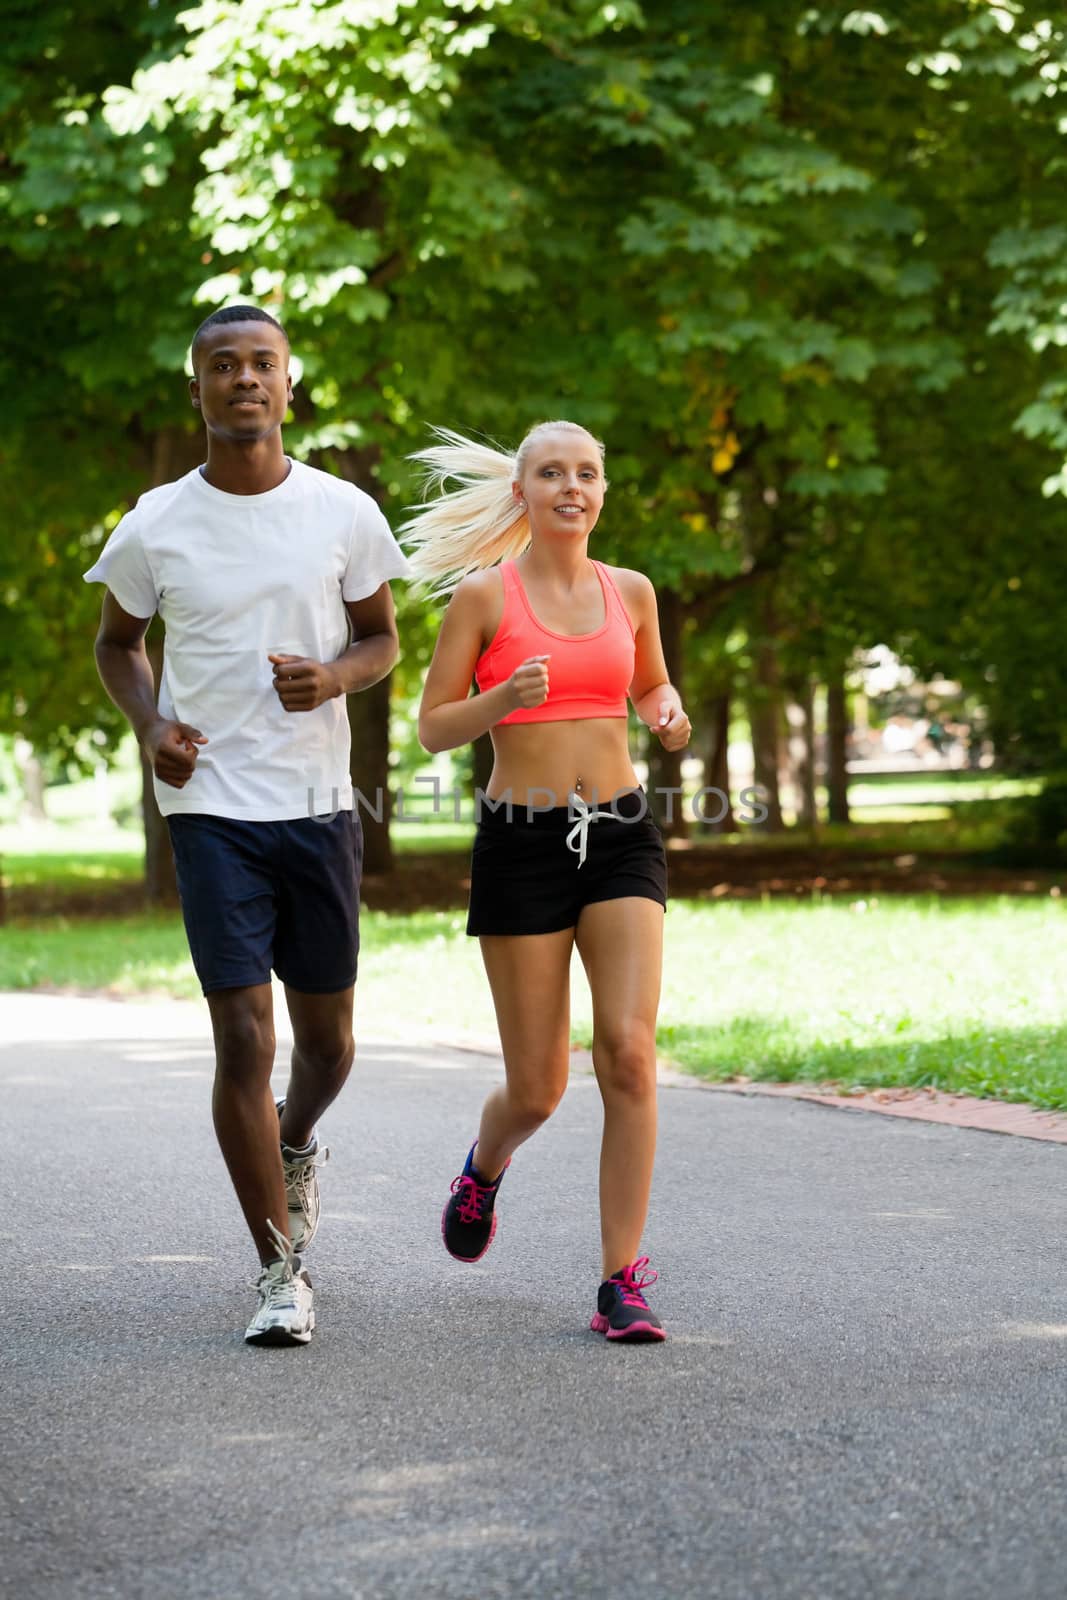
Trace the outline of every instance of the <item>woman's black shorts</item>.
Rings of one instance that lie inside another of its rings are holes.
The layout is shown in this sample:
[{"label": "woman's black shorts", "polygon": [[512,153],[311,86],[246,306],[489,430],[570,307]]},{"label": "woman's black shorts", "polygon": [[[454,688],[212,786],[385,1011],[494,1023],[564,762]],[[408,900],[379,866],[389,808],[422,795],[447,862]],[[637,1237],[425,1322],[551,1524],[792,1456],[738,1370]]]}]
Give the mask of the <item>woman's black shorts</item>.
[{"label": "woman's black shorts", "polygon": [[541,810],[502,801],[497,810],[483,797],[473,850],[467,934],[474,935],[523,935],[555,932],[576,926],[584,905],[626,897],[648,898],[665,907],[667,899],[666,855],[659,829],[649,815],[646,795],[640,791],[627,791],[584,817],[581,803]]}]

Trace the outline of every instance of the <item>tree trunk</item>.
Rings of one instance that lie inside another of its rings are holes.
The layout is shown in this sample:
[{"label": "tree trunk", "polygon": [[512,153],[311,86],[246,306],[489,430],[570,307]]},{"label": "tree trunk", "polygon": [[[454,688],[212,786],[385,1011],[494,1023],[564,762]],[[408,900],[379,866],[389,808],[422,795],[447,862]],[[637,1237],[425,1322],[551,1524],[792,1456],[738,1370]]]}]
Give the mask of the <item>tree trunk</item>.
[{"label": "tree trunk", "polygon": [[355,791],[355,804],[361,819],[364,837],[364,872],[369,875],[383,874],[393,870],[393,856],[389,828],[392,811],[392,797],[389,785],[390,703],[391,675],[367,689],[347,696],[347,709],[352,742],[350,768]]},{"label": "tree trunk", "polygon": [[142,750],[141,757],[143,786],[142,791],[142,809],[145,837],[145,860],[144,877],[145,899],[151,906],[172,905],[178,903],[178,894],[175,869],[168,828],[155,801],[151,769]]},{"label": "tree trunk", "polygon": [[47,821],[44,771],[31,743],[19,736],[14,739],[13,752],[23,796],[21,814],[27,821]]},{"label": "tree trunk", "polygon": [[843,668],[834,672],[827,686],[827,764],[828,814],[830,823],[847,823],[851,821],[848,798],[847,756],[848,752],[848,712]]},{"label": "tree trunk", "polygon": [[[175,905],[179,900],[174,860],[167,825],[159,810],[155,796],[151,768],[142,749],[141,754],[142,780],[142,810],[145,838],[145,899],[151,905]],[[158,692],[162,667],[163,643],[158,626],[154,624],[146,641],[146,649]]]},{"label": "tree trunk", "polygon": [[[156,802],[151,770],[142,752],[142,809],[145,837],[145,897],[149,904],[175,904],[178,899],[176,876],[168,829]],[[150,466],[151,487],[158,487],[183,475],[201,462],[205,453],[202,433],[188,433],[175,427],[160,431],[153,439]],[[153,673],[157,694],[162,670],[163,644],[158,623],[154,623],[146,640],[146,649]]]},{"label": "tree trunk", "polygon": [[788,742],[790,775],[795,797],[797,825],[806,830],[816,829],[818,821],[815,787],[814,685],[810,677],[791,679],[787,716],[789,728]]},{"label": "tree trunk", "polygon": [[704,788],[717,792],[705,795],[700,805],[702,826],[708,831],[719,834],[731,834],[738,831],[732,808],[728,754],[731,702],[729,690],[710,697],[705,709],[710,731],[704,768]]},{"label": "tree trunk", "polygon": [[[352,736],[351,767],[353,785],[365,799],[364,805],[357,799],[364,835],[364,873],[381,874],[392,870],[394,863],[390,834],[390,825],[393,809],[389,767],[391,691],[392,674],[386,679],[347,698],[348,717]],[[376,469],[382,452],[376,442],[361,448],[352,447],[330,452],[329,459],[341,476],[373,496],[377,489]]]},{"label": "tree trunk", "polygon": [[[782,817],[779,785],[781,700],[776,649],[773,637],[767,636],[760,640],[756,650],[756,673],[749,700],[749,714],[753,751],[754,781],[760,792],[760,802],[768,815],[753,826],[764,832],[782,832],[784,826]],[[769,609],[764,621],[764,627],[770,626]]]},{"label": "tree trunk", "polygon": [[[686,751],[667,752],[653,733],[648,735],[648,794],[650,810],[666,837],[685,838],[687,829],[682,800],[683,783],[681,769]],[[683,608],[680,596],[676,590],[663,589],[658,592],[659,623],[664,654],[669,680],[681,693],[683,680],[682,641]]]}]

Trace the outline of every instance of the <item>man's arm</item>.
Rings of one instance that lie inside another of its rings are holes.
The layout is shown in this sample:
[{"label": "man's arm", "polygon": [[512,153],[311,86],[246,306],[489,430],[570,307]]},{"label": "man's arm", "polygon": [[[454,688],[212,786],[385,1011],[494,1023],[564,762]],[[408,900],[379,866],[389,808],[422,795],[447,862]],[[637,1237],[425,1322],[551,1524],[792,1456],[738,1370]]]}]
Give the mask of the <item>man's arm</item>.
[{"label": "man's arm", "polygon": [[154,678],[143,640],[151,619],[134,617],[121,607],[110,590],[106,590],[95,648],[95,657],[100,678],[110,698],[125,715],[158,778],[173,787],[182,789],[194,772],[199,745],[207,743],[205,736],[192,726],[163,719],[157,709]]},{"label": "man's arm", "polygon": [[305,658],[270,655],[273,664],[275,688],[285,709],[294,712],[313,710],[330,699],[365,689],[384,678],[396,662],[400,650],[393,599],[388,583],[383,583],[374,594],[360,601],[345,602],[352,628],[352,643],[334,662],[321,663]]},{"label": "man's arm", "polygon": [[360,601],[345,603],[352,627],[352,642],[347,650],[333,665],[341,681],[340,693],[347,694],[367,688],[387,676],[398,659],[399,641],[394,604],[389,584],[385,581],[374,594]]}]

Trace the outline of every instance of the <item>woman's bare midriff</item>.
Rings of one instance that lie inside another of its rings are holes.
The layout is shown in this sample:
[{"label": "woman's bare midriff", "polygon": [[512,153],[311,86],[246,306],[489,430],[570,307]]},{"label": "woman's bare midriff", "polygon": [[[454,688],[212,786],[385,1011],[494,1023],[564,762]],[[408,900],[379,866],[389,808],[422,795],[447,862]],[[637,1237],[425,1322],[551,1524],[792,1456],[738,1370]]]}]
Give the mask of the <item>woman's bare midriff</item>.
[{"label": "woman's bare midriff", "polygon": [[487,792],[491,800],[511,798],[514,803],[541,808],[567,805],[572,794],[577,793],[587,802],[607,805],[615,794],[638,786],[629,751],[627,718],[619,717],[504,725],[492,729],[495,761]]}]

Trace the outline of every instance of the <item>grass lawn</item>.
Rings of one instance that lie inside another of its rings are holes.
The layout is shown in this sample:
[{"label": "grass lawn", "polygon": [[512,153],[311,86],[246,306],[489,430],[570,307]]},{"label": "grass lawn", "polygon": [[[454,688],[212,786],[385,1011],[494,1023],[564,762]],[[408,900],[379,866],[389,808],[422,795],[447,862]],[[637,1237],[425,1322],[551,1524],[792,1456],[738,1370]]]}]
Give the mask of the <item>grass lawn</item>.
[{"label": "grass lawn", "polygon": [[871,1087],[908,1084],[1020,1100],[1053,1109],[1067,1109],[1067,927],[1063,900],[1002,897],[951,901],[931,896],[831,903],[726,902],[714,907],[680,902],[671,908],[659,1039],[661,1054],[711,1080],[742,1074],[758,1081],[830,1081]]},{"label": "grass lawn", "polygon": [[[1063,900],[995,898],[949,901],[928,898],[810,902],[676,902],[669,911],[660,1038],[661,1055],[706,1078],[827,1081],[868,1086],[910,1084],[1023,1100],[1048,1108],[1067,1109],[1067,952]],[[372,1037],[402,1037],[410,1025],[442,1033],[492,1034],[494,1022],[475,942],[463,935],[463,916],[456,912],[365,913],[357,1005],[360,1032]],[[145,916],[0,929],[0,990],[48,987],[195,998],[199,993],[177,915]],[[572,1019],[576,1041],[589,1042],[591,1009],[577,962]]]},{"label": "grass lawn", "polygon": [[130,848],[120,844],[115,848],[73,852],[65,852],[37,850],[23,854],[5,854],[2,858],[3,878],[6,886],[39,888],[46,885],[66,890],[83,889],[87,890],[109,884],[134,882],[143,874],[144,862],[143,846]]}]

